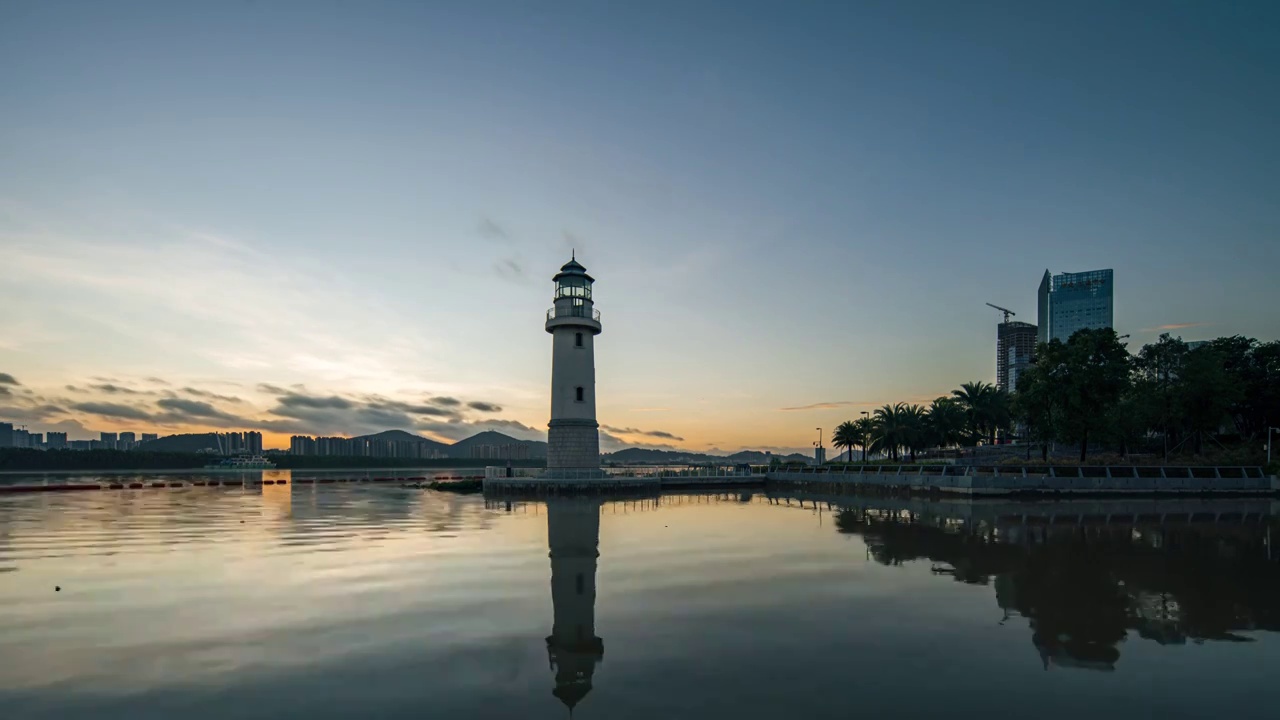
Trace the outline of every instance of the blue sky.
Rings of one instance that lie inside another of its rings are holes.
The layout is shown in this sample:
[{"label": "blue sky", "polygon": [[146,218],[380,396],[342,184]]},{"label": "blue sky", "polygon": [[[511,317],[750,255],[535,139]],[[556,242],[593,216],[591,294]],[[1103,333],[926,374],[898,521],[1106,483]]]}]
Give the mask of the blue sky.
[{"label": "blue sky", "polygon": [[[902,3],[360,3],[348,2],[94,3],[6,1],[0,11],[0,304],[0,368],[21,383],[1,413],[36,428],[181,430],[249,422],[274,433],[366,431],[399,421],[444,439],[491,426],[532,437],[547,421],[550,343],[541,326],[554,272],[573,246],[595,277],[605,329],[597,344],[600,419],[627,441],[697,448],[802,447],[823,427],[890,400],[925,401],[966,380],[994,378],[995,302],[1032,321],[1041,272],[1116,269],[1116,328],[1143,343],[1171,324],[1187,339],[1240,333],[1271,340],[1280,335],[1276,284],[1280,150],[1280,6],[1262,2]],[[424,416],[400,409],[435,396],[503,408]],[[298,398],[339,398],[319,416],[296,412]],[[185,416],[168,397],[206,404]]]}]

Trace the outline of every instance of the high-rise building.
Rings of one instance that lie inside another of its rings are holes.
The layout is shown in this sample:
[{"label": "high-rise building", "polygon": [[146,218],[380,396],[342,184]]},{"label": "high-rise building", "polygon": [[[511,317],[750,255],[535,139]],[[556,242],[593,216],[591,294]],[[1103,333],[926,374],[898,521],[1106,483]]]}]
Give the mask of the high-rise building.
[{"label": "high-rise building", "polygon": [[11,423],[0,422],[0,448],[7,447],[12,447],[14,443],[13,438],[14,429]]},{"label": "high-rise building", "polygon": [[13,432],[12,446],[20,448],[28,448],[32,447],[31,440],[31,435],[26,429],[15,429]]},{"label": "high-rise building", "polygon": [[100,437],[98,449],[116,449],[118,445],[118,438],[117,433],[100,432]]},{"label": "high-rise building", "polygon": [[1040,285],[1038,295],[1038,337],[1041,342],[1057,339],[1064,342],[1080,329],[1113,328],[1113,270],[1105,269],[1077,273],[1064,273],[1053,275],[1046,269]]},{"label": "high-rise building", "polygon": [[251,431],[244,434],[246,447],[245,451],[252,455],[261,455],[263,452],[263,445],[262,432]]},{"label": "high-rise building", "polygon": [[1011,392],[1016,390],[1019,379],[1022,375],[1032,364],[1034,357],[1034,345],[1030,348],[1011,346],[1008,351],[1007,364],[1008,390]]},{"label": "high-rise building", "polygon": [[132,450],[137,444],[136,434],[133,432],[121,432],[118,437],[117,448],[123,450]]},{"label": "high-rise building", "polygon": [[1029,364],[1037,339],[1037,326],[1029,323],[1017,321],[1006,321],[998,324],[996,361],[997,371],[997,388],[1010,392],[1016,388],[1016,378],[1011,377],[1011,368],[1013,363],[1024,357]]},{"label": "high-rise building", "polygon": [[49,449],[63,449],[67,447],[67,433],[50,431],[46,435],[46,444]]},{"label": "high-rise building", "polygon": [[159,436],[155,433],[142,433],[140,437],[140,442],[144,443],[152,441],[157,440]]}]

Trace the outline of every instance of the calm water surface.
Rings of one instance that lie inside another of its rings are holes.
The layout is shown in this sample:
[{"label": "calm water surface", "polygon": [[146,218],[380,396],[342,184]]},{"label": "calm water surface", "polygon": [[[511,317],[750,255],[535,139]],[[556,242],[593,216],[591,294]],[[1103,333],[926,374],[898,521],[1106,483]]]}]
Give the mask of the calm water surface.
[{"label": "calm water surface", "polygon": [[1280,711],[1280,563],[1269,558],[1270,501],[1029,505],[934,504],[876,499],[819,500],[774,494],[665,496],[658,501],[505,503],[391,487],[296,486],[243,489],[180,489],[0,497],[0,714],[5,718],[506,718],[586,718],[978,716],[1275,718]]}]

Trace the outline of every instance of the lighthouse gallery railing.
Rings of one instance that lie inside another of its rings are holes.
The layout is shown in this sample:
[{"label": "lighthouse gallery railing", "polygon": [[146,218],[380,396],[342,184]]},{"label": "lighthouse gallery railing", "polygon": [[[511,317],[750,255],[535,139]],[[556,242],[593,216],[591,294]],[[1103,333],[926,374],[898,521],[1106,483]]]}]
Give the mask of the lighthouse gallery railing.
[{"label": "lighthouse gallery railing", "polygon": [[571,306],[561,308],[553,307],[548,310],[547,315],[547,320],[575,317],[586,318],[590,318],[597,322],[601,320],[600,311],[594,309],[588,310],[587,308],[578,306]]}]

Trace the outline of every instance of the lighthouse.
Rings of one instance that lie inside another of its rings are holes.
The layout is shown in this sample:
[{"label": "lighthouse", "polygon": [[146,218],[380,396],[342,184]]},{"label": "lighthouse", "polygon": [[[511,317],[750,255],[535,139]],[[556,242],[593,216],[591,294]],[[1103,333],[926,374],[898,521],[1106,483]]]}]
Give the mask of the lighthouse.
[{"label": "lighthouse", "polygon": [[602,332],[599,312],[594,309],[592,294],[593,279],[574,256],[553,278],[555,285],[554,304],[547,314],[545,328],[553,337],[551,405],[548,439],[547,469],[550,477],[575,477],[591,474],[583,471],[599,470],[599,442],[595,390],[594,337]]}]

